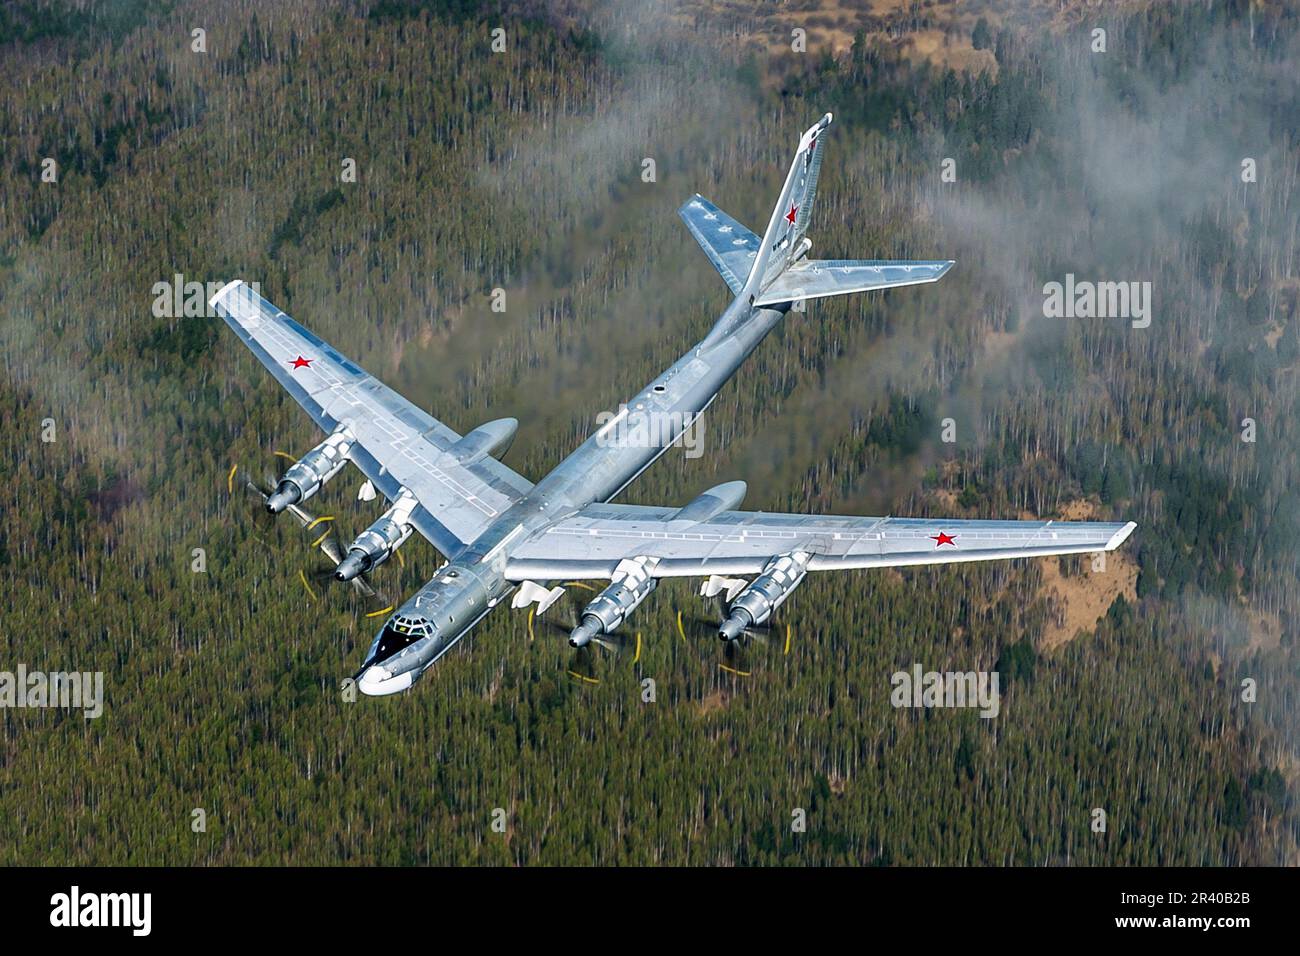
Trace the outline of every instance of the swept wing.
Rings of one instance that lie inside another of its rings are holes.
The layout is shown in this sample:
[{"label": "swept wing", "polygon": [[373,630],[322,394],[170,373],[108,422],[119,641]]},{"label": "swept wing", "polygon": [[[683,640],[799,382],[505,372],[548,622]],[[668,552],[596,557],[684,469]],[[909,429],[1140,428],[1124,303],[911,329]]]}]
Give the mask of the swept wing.
[{"label": "swept wing", "polygon": [[420,501],[410,521],[443,555],[451,555],[477,537],[495,518],[531,489],[531,483],[492,457],[461,455],[456,448],[461,435],[397,394],[263,298],[240,279],[219,289],[210,301],[243,342],[324,431],[331,432],[345,425],[355,440],[348,457],[389,501],[395,501],[404,486]]},{"label": "swept wing", "polygon": [[608,578],[623,559],[647,556],[659,559],[652,573],[657,577],[755,574],[774,557],[800,550],[811,554],[808,570],[834,570],[946,563],[1108,551],[1117,548],[1135,528],[1134,523],[972,520],[804,515],[727,510],[703,522],[677,518],[680,509],[616,504],[596,504],[546,528],[514,549],[505,571],[511,580],[556,580],[569,577]]}]

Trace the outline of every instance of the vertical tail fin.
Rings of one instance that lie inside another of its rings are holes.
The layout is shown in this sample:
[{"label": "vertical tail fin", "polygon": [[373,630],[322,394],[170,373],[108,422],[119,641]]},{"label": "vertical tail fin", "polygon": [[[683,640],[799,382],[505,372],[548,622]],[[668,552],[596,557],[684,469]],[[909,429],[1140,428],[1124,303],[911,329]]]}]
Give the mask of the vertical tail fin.
[{"label": "vertical tail fin", "polygon": [[791,262],[807,251],[804,237],[811,216],[822,159],[823,148],[820,135],[832,122],[832,114],[828,112],[802,136],[780,197],[773,211],[745,287],[749,294],[756,295],[787,268]]}]

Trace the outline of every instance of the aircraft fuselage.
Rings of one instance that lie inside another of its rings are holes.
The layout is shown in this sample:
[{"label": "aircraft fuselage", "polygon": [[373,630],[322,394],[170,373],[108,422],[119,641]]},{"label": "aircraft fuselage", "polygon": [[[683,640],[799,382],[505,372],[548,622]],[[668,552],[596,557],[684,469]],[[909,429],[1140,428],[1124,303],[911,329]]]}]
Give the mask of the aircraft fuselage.
[{"label": "aircraft fuselage", "polygon": [[[505,574],[512,547],[546,526],[567,517],[592,503],[611,500],[683,436],[762,340],[783,318],[786,308],[751,307],[747,296],[736,297],[705,338],[623,404],[618,412],[461,551],[449,556],[449,563],[399,608],[373,641],[358,681],[362,691],[373,696],[406,690],[420,674],[444,654],[516,585]],[[425,622],[407,625],[409,634],[394,630],[405,622]]]}]

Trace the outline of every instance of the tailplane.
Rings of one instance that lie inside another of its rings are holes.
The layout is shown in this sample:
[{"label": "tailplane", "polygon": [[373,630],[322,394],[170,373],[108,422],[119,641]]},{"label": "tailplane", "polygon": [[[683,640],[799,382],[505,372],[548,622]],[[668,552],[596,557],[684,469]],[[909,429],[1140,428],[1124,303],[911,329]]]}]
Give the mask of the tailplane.
[{"label": "tailplane", "polygon": [[794,263],[778,274],[754,300],[756,307],[830,296],[934,282],[943,276],[953,264],[954,260],[804,260]]},{"label": "tailplane", "polygon": [[824,150],[822,134],[832,122],[832,113],[826,113],[818,122],[803,133],[777,204],[761,238],[698,194],[679,209],[679,214],[735,296],[747,295],[756,306],[776,305],[799,300],[932,282],[942,277],[955,262],[951,260],[811,260],[804,258],[813,243],[805,236],[811,217]]},{"label": "tailplane", "polygon": [[697,194],[678,209],[679,214],[696,240],[733,293],[738,296],[742,290],[760,246],[760,237],[717,208],[713,203]]}]

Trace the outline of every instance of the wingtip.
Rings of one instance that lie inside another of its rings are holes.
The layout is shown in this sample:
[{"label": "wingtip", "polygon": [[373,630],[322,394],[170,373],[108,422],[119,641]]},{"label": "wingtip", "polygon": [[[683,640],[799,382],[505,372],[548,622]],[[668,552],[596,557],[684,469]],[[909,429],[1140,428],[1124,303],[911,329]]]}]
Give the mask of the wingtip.
[{"label": "wingtip", "polygon": [[935,270],[930,278],[925,279],[926,282],[934,282],[944,277],[951,269],[955,264],[956,260],[935,260],[928,263],[931,268]]},{"label": "wingtip", "polygon": [[1105,550],[1110,551],[1117,549],[1130,536],[1137,526],[1135,522],[1130,521],[1124,524],[1109,540],[1106,545]]},{"label": "wingtip", "polygon": [[224,296],[234,287],[241,284],[244,280],[236,278],[228,282],[219,289],[208,301],[209,307],[216,307]]}]

